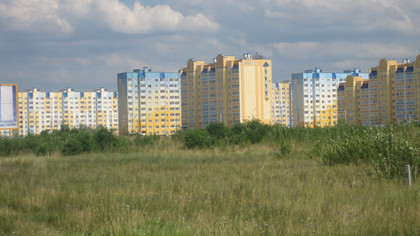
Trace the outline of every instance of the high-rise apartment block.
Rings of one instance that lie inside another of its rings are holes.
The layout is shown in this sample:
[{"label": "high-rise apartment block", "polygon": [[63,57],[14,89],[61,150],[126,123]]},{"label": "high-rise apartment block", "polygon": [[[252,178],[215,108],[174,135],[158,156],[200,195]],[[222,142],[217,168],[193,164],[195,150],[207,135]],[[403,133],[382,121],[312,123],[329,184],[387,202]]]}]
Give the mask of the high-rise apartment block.
[{"label": "high-rise apartment block", "polygon": [[372,125],[381,124],[400,123],[406,121],[420,120],[420,55],[418,55],[415,62],[411,62],[407,59],[400,63],[394,60],[388,60],[384,59],[380,60],[379,65],[370,69],[369,80],[365,80],[355,77],[350,77],[347,82],[340,85],[339,92],[340,100],[339,109],[343,111],[341,118],[346,122],[356,125]]},{"label": "high-rise apartment block", "polygon": [[181,106],[180,81],[178,72],[163,73],[159,72],[153,72],[145,66],[142,70],[137,69],[132,72],[118,73],[119,113],[119,121],[120,133],[127,134],[133,133],[146,134],[168,135],[173,133],[181,127]]},{"label": "high-rise apartment block", "polygon": [[266,59],[258,55],[252,56],[249,54],[245,54],[243,59],[236,59],[232,56],[224,56],[219,54],[212,63],[206,63],[203,61],[197,61],[189,60],[186,67],[181,70],[182,108],[182,128],[203,128],[211,122],[222,122],[227,126],[231,126],[235,123],[255,119],[268,124],[272,123],[272,110],[271,91],[272,87],[271,60]]},{"label": "high-rise apartment block", "polygon": [[338,120],[337,90],[339,83],[343,83],[348,75],[358,76],[367,79],[369,74],[367,73],[361,73],[359,69],[355,69],[354,71],[345,71],[342,73],[331,73],[323,72],[318,68],[314,70],[308,70],[303,73],[296,73],[292,74],[292,92],[293,114],[293,126],[318,127],[332,126],[336,124]]},{"label": "high-rise apartment block", "polygon": [[116,92],[109,92],[104,89],[101,89],[88,92],[76,92],[71,89],[62,90],[58,92],[43,92],[37,89],[33,89],[18,93],[18,135],[23,136],[30,134],[39,134],[43,131],[59,130],[63,126],[67,126],[70,128],[79,128],[83,127],[94,128],[101,126],[114,131],[116,134],[118,131],[118,97]]},{"label": "high-rise apartment block", "polygon": [[288,80],[280,83],[272,83],[272,111],[273,115],[272,120],[273,124],[281,124],[285,126],[292,127],[292,113],[291,92],[290,88],[291,84]]}]

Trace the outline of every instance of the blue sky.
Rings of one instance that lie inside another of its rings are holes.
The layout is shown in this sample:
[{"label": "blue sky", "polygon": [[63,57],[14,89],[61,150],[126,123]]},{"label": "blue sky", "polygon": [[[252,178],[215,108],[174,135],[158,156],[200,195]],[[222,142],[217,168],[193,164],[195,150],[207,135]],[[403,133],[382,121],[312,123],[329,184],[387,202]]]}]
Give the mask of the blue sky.
[{"label": "blue sky", "polygon": [[150,0],[0,0],[0,83],[17,83],[20,91],[36,87],[44,91],[53,91],[69,87],[79,91],[103,87],[112,91],[116,89],[116,74],[147,66],[154,71],[172,72],[184,67],[188,59],[210,61],[220,53],[240,57],[243,53],[260,54],[273,61],[273,81],[290,80],[290,74],[317,67],[330,72],[358,68],[366,72],[382,58],[400,60],[404,58],[413,58],[420,53],[420,0],[316,0]]}]

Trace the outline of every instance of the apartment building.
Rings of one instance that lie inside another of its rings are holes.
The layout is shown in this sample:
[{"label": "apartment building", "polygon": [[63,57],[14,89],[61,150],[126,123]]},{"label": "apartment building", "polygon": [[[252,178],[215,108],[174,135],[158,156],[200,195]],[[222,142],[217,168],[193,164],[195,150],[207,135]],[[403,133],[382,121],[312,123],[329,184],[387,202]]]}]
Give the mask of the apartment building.
[{"label": "apartment building", "polygon": [[43,131],[54,130],[58,130],[64,125],[70,128],[78,128],[83,127],[94,128],[101,126],[111,129],[116,133],[118,132],[118,97],[116,92],[109,92],[104,89],[95,90],[90,92],[76,92],[72,89],[67,89],[56,92],[44,92],[35,88],[33,89],[18,93],[18,130],[17,134],[21,136],[25,136],[29,134],[39,134]]},{"label": "apartment building", "polygon": [[119,111],[119,121],[120,133],[130,134],[131,133],[165,135],[174,134],[181,126],[181,104],[180,81],[178,72],[153,72],[145,66],[142,70],[136,69],[131,72],[118,73]]},{"label": "apartment building", "polygon": [[285,81],[280,83],[272,83],[272,114],[273,112],[272,123],[275,124],[281,124],[285,126],[292,127],[292,110],[291,95],[291,91],[290,87],[291,85],[290,81]]},{"label": "apartment building", "polygon": [[252,56],[246,53],[242,59],[236,59],[232,56],[224,56],[220,53],[210,64],[203,61],[195,61],[191,59],[187,62],[187,66],[181,70],[182,110],[182,128],[204,128],[211,122],[222,122],[227,126],[231,126],[235,123],[255,119],[259,119],[262,123],[272,124],[272,105],[271,94],[272,84],[271,61],[259,55]]},{"label": "apartment building", "polygon": [[[369,105],[365,102],[370,100],[367,92],[366,91],[369,85],[368,83],[369,79],[364,79],[359,76],[348,75],[345,82],[340,84],[337,90],[338,112],[338,119],[350,124],[355,125],[360,125],[360,123],[368,122],[369,118],[374,119],[375,118],[371,117],[364,118],[364,114],[371,115],[373,116],[373,110],[369,113],[365,113],[365,110],[369,110]],[[361,119],[363,116],[363,121]]]},{"label": "apartment building", "polygon": [[361,73],[359,69],[349,70],[342,72],[344,73],[328,72],[323,72],[318,67],[314,70],[307,70],[302,73],[296,73],[292,74],[292,93],[293,115],[293,126],[318,127],[332,126],[336,124],[338,120],[338,110],[337,91],[339,84],[345,82],[347,76],[349,75],[358,76],[367,80],[369,73]]},{"label": "apartment building", "polygon": [[[341,109],[347,110],[347,117],[343,115],[344,121],[357,125],[369,125],[397,123],[415,120],[419,120],[420,116],[420,55],[418,55],[415,61],[411,62],[410,60],[406,59],[399,63],[395,60],[389,60],[383,59],[379,61],[379,65],[371,68],[368,80],[361,83],[355,82],[349,84],[347,83],[340,85],[343,91],[342,98],[343,103],[339,105]],[[351,78],[350,80],[354,81],[358,78]],[[351,122],[348,118],[355,119]],[[344,92],[351,90],[355,92]]]},{"label": "apartment building", "polygon": [[0,136],[9,136],[17,132],[18,124],[18,114],[17,101],[18,99],[17,84],[4,84],[0,83]]}]

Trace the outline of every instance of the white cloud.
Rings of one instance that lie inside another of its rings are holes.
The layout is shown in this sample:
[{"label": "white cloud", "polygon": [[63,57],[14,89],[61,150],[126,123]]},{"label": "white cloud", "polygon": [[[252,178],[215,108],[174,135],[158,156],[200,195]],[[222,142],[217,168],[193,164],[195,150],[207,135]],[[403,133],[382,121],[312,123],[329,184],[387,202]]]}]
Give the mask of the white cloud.
[{"label": "white cloud", "polygon": [[16,30],[22,30],[36,32],[63,32],[68,33],[74,30],[71,24],[65,19],[60,16],[59,8],[60,8],[59,2],[55,0],[10,0],[6,3],[0,3],[0,19],[2,18],[6,20],[6,24],[8,28]]},{"label": "white cloud", "polygon": [[158,5],[154,7],[146,7],[136,1],[132,9],[118,0],[96,0],[95,3],[97,13],[102,16],[104,20],[114,31],[128,33],[145,33],[153,31],[158,31],[165,30],[169,31],[182,30],[216,30],[219,28],[218,24],[211,21],[202,14],[198,14],[194,16],[184,16],[179,12],[172,10],[168,5]]},{"label": "white cloud", "polygon": [[0,3],[0,20],[4,19],[9,29],[36,32],[73,32],[74,28],[70,22],[81,20],[103,23],[114,31],[131,34],[165,31],[183,31],[219,30],[219,25],[212,21],[202,14],[190,15],[185,15],[172,9],[167,5],[158,5],[153,7],[143,6],[140,2],[136,1],[132,9],[119,0],[8,0],[8,3]]}]

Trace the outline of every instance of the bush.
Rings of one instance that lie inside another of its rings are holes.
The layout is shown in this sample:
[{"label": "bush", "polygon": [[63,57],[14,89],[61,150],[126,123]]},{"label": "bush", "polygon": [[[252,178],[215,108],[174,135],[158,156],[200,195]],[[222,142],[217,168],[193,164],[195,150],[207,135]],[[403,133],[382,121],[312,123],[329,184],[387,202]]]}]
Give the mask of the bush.
[{"label": "bush", "polygon": [[320,140],[314,151],[321,156],[323,163],[327,165],[344,164],[355,163],[353,164],[366,163],[372,165],[375,169],[378,176],[388,178],[405,178],[405,165],[410,164],[413,175],[416,179],[420,167],[419,148],[412,144],[401,135],[398,137],[395,136],[396,130],[391,126],[385,128],[368,130],[364,128],[353,128],[339,134],[335,139],[331,138],[324,140]]},{"label": "bush", "polygon": [[186,148],[196,148],[194,147],[202,148],[206,148],[210,147],[211,143],[211,139],[207,131],[208,130],[202,129],[204,130],[196,129],[188,129],[183,133],[184,144]]},{"label": "bush", "polygon": [[20,139],[14,138],[10,138],[0,137],[0,156],[10,156],[17,155],[20,153],[21,149],[21,144]]},{"label": "bush", "polygon": [[229,129],[222,123],[218,122],[212,122],[205,127],[207,128],[205,128],[210,138],[210,140],[209,140],[211,145],[220,144],[222,144],[225,140],[223,140],[227,137]]},{"label": "bush", "polygon": [[97,146],[100,151],[115,151],[115,150],[118,145],[118,140],[116,136],[110,131],[107,129],[103,127],[98,127],[100,128],[97,128],[94,134],[94,139],[96,142]]},{"label": "bush", "polygon": [[63,155],[67,155],[66,156],[70,155],[74,155],[81,154],[83,151],[83,145],[82,143],[77,137],[73,136],[69,138],[64,145],[61,151]]},{"label": "bush", "polygon": [[46,142],[42,143],[36,147],[35,152],[34,152],[36,156],[46,156],[50,155],[54,152],[54,148],[50,143]]},{"label": "bush", "polygon": [[138,133],[134,139],[134,144],[135,146],[144,147],[149,146],[153,146],[160,140],[160,136],[156,135],[148,135],[150,136],[143,135],[139,135]]}]

